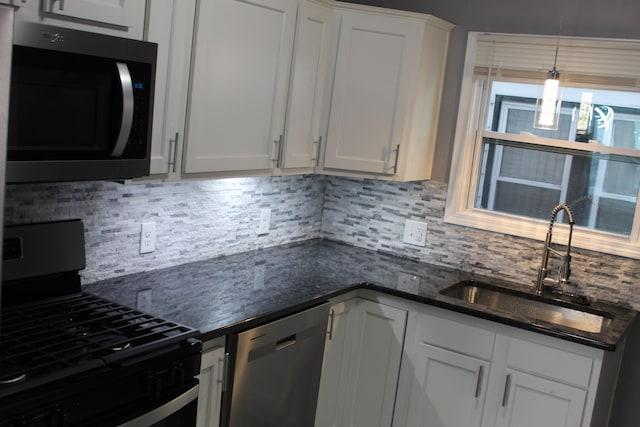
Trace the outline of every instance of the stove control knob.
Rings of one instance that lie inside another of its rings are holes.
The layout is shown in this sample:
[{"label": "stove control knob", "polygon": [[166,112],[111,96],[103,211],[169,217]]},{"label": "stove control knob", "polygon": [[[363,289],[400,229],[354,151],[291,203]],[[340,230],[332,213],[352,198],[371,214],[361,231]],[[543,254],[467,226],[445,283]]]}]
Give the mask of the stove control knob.
[{"label": "stove control knob", "polygon": [[160,395],[162,386],[162,380],[161,376],[154,372],[150,372],[147,374],[146,387],[146,393],[149,395],[156,396],[156,397]]},{"label": "stove control knob", "polygon": [[22,417],[21,419],[17,420],[11,424],[9,425],[12,427],[27,427],[32,425],[31,421],[26,419],[27,418]]},{"label": "stove control knob", "polygon": [[184,367],[182,363],[183,362],[173,363],[171,370],[171,380],[173,385],[179,385],[183,384],[185,380],[185,376]]},{"label": "stove control knob", "polygon": [[56,407],[53,412],[54,415],[53,418],[55,421],[53,425],[59,427],[68,427],[69,425],[69,419],[67,411],[64,408],[60,407]]}]

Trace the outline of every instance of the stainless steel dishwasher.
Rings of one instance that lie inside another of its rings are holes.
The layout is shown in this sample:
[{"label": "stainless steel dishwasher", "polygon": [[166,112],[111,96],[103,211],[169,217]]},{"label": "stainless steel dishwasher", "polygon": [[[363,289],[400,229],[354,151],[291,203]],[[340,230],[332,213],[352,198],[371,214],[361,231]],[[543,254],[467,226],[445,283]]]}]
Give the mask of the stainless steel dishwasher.
[{"label": "stainless steel dishwasher", "polygon": [[222,426],[231,427],[290,427],[313,426],[320,380],[329,308],[329,302],[314,307],[241,333],[230,335],[227,339],[227,348],[229,373],[223,393]]}]

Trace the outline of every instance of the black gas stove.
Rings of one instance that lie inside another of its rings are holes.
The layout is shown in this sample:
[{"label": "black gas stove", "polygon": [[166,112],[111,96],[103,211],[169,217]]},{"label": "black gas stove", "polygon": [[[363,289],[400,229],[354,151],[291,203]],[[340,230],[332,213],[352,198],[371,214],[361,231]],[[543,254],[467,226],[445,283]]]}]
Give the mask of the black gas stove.
[{"label": "black gas stove", "polygon": [[[194,425],[198,381],[193,377],[199,373],[201,344],[196,338],[199,331],[104,299],[81,291],[78,269],[84,267],[84,234],[82,222],[75,221],[5,227],[1,321],[0,326],[0,426],[105,426]],[[177,399],[184,403],[176,406],[173,402]]]}]

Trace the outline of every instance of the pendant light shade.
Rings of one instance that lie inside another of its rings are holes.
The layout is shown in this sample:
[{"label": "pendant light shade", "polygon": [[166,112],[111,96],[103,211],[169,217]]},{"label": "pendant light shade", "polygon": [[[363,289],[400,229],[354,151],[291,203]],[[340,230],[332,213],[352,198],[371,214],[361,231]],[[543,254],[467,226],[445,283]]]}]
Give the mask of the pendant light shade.
[{"label": "pendant light shade", "polygon": [[[533,128],[552,130],[557,130],[560,113],[561,101],[559,83],[560,74],[556,69],[559,45],[560,40],[558,35],[558,40],[556,45],[553,68],[547,72],[547,78],[544,84],[541,95],[538,98]],[[562,20],[560,26],[562,25]]]},{"label": "pendant light shade", "polygon": [[560,113],[560,93],[559,80],[560,74],[554,65],[553,69],[548,72],[547,78],[542,89],[542,92],[538,99],[534,124],[534,128],[553,130],[557,129]]}]

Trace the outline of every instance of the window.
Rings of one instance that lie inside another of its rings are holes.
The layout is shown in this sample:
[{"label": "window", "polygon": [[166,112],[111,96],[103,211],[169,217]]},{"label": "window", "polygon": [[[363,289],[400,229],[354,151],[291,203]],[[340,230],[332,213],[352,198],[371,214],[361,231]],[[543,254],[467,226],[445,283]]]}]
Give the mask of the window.
[{"label": "window", "polygon": [[[481,34],[471,33],[469,40],[445,221],[525,237],[543,239],[553,207],[561,203],[570,204],[576,222],[573,245],[585,248],[640,259],[638,192],[640,183],[640,42]],[[552,67],[557,46],[561,88],[557,127],[540,129],[534,123],[547,71]],[[565,221],[561,213],[557,221]]]}]

